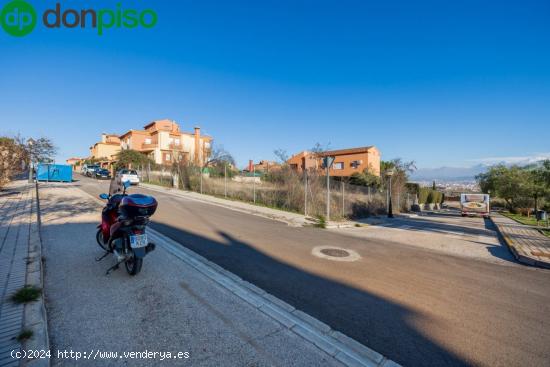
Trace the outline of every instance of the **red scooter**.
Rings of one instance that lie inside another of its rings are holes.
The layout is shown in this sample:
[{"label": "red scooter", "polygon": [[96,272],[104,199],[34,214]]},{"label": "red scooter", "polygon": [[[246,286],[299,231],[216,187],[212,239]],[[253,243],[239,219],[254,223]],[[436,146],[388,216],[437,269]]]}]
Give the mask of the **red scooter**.
[{"label": "red scooter", "polygon": [[117,263],[107,270],[107,274],[118,268],[123,262],[129,275],[135,275],[140,272],[144,258],[147,254],[155,249],[155,244],[148,242],[146,229],[149,219],[155,212],[158,204],[154,197],[140,194],[127,194],[126,189],[131,185],[127,180],[123,185],[122,194],[102,194],[98,196],[108,202],[102,211],[102,221],[97,227],[96,240],[106,253],[95,260],[100,261],[112,252],[117,257]]}]

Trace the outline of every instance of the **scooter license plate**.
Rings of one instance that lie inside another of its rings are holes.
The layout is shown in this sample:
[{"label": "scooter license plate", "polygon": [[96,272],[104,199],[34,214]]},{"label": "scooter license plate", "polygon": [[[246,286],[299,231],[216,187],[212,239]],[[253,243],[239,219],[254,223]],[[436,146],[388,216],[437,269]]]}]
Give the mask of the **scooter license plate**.
[{"label": "scooter license plate", "polygon": [[130,244],[131,248],[141,248],[147,246],[148,243],[147,238],[147,234],[137,234],[135,235],[130,235]]}]

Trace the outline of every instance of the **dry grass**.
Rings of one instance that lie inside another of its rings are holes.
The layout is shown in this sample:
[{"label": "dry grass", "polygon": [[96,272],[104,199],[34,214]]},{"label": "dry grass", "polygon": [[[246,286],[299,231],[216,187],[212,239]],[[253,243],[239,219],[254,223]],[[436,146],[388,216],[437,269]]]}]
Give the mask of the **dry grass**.
[{"label": "dry grass", "polygon": [[[228,199],[241,201],[302,214],[305,213],[305,205],[306,195],[303,175],[288,170],[284,172],[279,172],[276,176],[263,177],[261,183],[243,182],[238,182],[231,179],[215,178],[203,176],[202,185],[202,193]],[[330,178],[330,202],[331,220],[340,220],[346,218],[357,218],[384,214],[386,209],[386,197],[384,193],[365,187],[352,185]],[[326,177],[310,174],[308,178],[307,197],[307,215],[313,217],[326,216]],[[179,187],[200,193],[200,176],[196,169],[189,168],[181,171]],[[150,183],[171,187],[172,177],[170,172],[149,172]],[[342,185],[344,185],[344,192],[342,195]],[[147,182],[145,176],[142,181]],[[397,211],[396,204],[393,209]]]}]

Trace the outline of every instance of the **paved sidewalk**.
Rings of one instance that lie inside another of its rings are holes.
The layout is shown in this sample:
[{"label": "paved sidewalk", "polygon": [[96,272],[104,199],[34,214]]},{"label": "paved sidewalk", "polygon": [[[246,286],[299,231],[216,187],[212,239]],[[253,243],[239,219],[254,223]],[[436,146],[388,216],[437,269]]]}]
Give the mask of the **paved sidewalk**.
[{"label": "paved sidewalk", "polygon": [[27,257],[29,250],[29,241],[31,210],[33,196],[32,191],[33,185],[22,181],[16,181],[0,192],[0,366],[19,366],[19,360],[11,357],[12,350],[19,351],[23,345],[15,339],[23,329],[24,319],[24,305],[13,303],[10,298],[13,293],[26,284]]},{"label": "paved sidewalk", "polygon": [[[135,277],[130,277],[123,268],[105,277],[105,271],[113,262],[112,255],[99,263],[93,260],[102,253],[94,238],[101,207],[84,192],[72,185],[41,184],[40,195],[42,212],[43,238],[46,257],[46,290],[52,348],[52,354],[65,350],[84,353],[148,351],[157,352],[189,352],[189,358],[163,361],[139,358],[80,360],[79,364],[119,365],[123,363],[146,366],[161,364],[198,366],[290,366],[395,365],[390,361],[339,333],[332,331],[329,327],[283,303],[277,304],[266,301],[273,297],[249,284],[248,292],[239,282],[246,283],[234,275],[187,252],[179,244],[170,244],[152,229],[150,235],[158,245],[157,250],[145,258],[142,271]],[[51,360],[53,365],[75,365],[74,359],[55,357]],[[316,331],[320,327],[326,327],[325,335]],[[367,352],[368,357],[349,357]],[[295,312],[284,312],[284,307],[291,308]],[[327,346],[328,339],[335,342]],[[264,298],[263,307],[259,302]]]},{"label": "paved sidewalk", "polygon": [[541,267],[550,268],[550,239],[542,234],[531,226],[527,226],[517,222],[500,214],[494,213],[491,218],[500,233],[517,260],[524,263]]}]

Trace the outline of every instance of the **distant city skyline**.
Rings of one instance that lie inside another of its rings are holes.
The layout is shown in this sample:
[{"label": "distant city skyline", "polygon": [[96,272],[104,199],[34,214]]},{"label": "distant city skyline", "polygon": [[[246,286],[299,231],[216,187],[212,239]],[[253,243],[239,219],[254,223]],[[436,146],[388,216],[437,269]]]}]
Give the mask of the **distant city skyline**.
[{"label": "distant city skyline", "polygon": [[[250,160],[275,159],[273,150],[280,148],[291,154],[313,147],[317,142],[335,149],[376,145],[385,159],[415,160],[418,167],[468,167],[483,163],[549,157],[550,142],[550,49],[549,1],[501,2],[497,6],[475,2],[443,3],[434,1],[385,3],[357,1],[341,2],[238,2],[209,4],[201,2],[141,2],[135,7],[153,7],[159,18],[154,29],[113,30],[102,36],[91,30],[36,30],[26,37],[14,38],[0,31],[0,49],[6,57],[0,58],[0,77],[2,81],[0,134],[51,137],[59,148],[58,161],[74,156],[88,156],[90,146],[99,140],[101,132],[122,134],[130,129],[139,129],[152,120],[167,118],[176,120],[185,132],[197,125],[234,155],[240,168]],[[52,4],[39,1],[33,4],[39,13]],[[87,2],[73,1],[75,9]],[[111,2],[97,0],[98,7]]]}]

